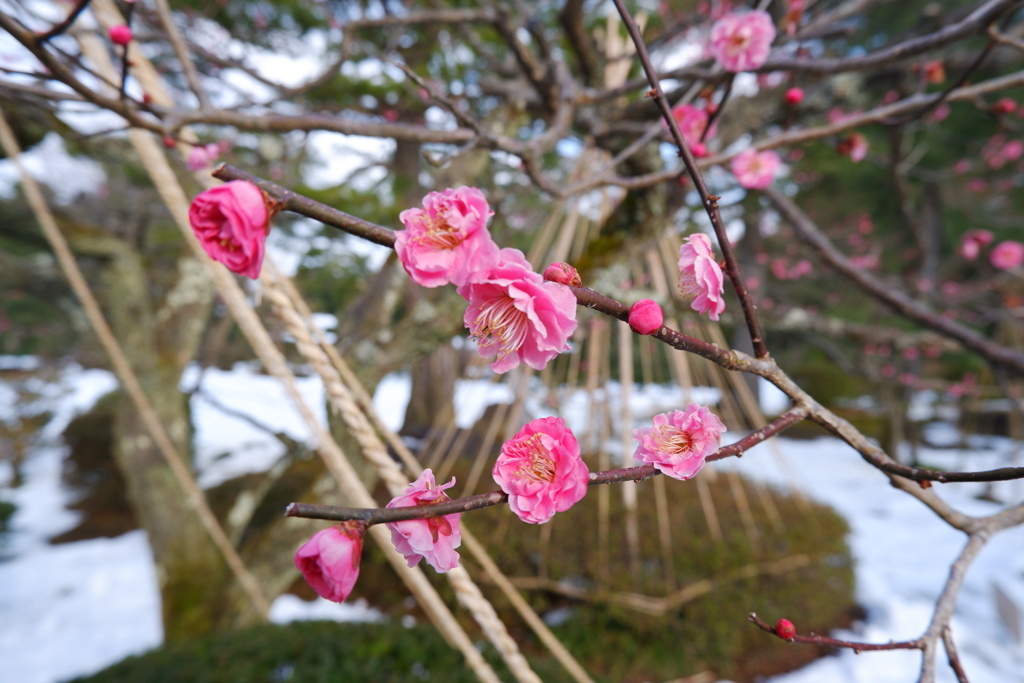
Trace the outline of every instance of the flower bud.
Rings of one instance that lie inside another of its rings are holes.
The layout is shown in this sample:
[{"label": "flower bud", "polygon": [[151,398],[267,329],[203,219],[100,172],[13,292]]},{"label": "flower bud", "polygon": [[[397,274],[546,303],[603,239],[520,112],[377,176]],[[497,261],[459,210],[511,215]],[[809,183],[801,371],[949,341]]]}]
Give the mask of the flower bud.
[{"label": "flower bud", "polygon": [[663,324],[664,320],[664,316],[661,308],[655,301],[647,299],[642,299],[634,303],[629,312],[628,321],[631,328],[634,332],[643,335],[649,335],[653,334],[659,330]]},{"label": "flower bud", "polygon": [[804,97],[804,93],[802,89],[797,87],[794,87],[787,90],[784,96],[785,103],[790,106],[795,106],[801,103]]},{"label": "flower bud", "polygon": [[576,269],[567,263],[559,262],[550,265],[544,272],[544,280],[575,287],[581,287],[582,283],[581,279]]},{"label": "flower bud", "polygon": [[782,618],[777,621],[774,629],[777,636],[786,640],[792,639],[796,634],[795,626],[789,620]]},{"label": "flower bud", "polygon": [[130,28],[126,25],[116,25],[110,27],[108,34],[111,41],[116,45],[125,46],[131,41],[133,36]]},{"label": "flower bud", "polygon": [[294,564],[301,572],[306,580],[321,597],[336,602],[342,602],[347,598],[358,578],[363,541],[366,525],[357,521],[348,521],[319,532],[299,548],[294,557]]}]

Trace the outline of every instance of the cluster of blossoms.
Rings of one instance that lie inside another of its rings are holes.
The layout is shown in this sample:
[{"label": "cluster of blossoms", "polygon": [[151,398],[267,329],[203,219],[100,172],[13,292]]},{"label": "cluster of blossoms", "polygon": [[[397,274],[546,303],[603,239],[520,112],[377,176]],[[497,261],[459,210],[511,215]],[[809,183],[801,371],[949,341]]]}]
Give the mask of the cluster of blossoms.
[{"label": "cluster of blossoms", "polygon": [[[1012,240],[1005,240],[994,246],[989,253],[989,259],[993,266],[1002,270],[1011,270],[1024,265],[1024,243]],[[993,243],[995,237],[993,233],[987,230],[979,229],[966,231],[961,239],[960,254],[967,260],[972,261],[976,259],[984,248]]]},{"label": "cluster of blossoms", "polygon": [[[496,357],[490,368],[505,373],[522,363],[539,370],[564,349],[576,326],[576,299],[569,286],[582,286],[578,273],[569,264],[553,264],[540,277],[519,250],[498,248],[485,225],[493,214],[479,189],[465,187],[427,194],[422,207],[403,211],[399,216],[406,229],[396,233],[395,251],[413,281],[430,288],[452,283],[468,303],[463,322],[477,340],[482,357]],[[550,417],[531,420],[503,446],[491,475],[508,497],[510,509],[526,523],[542,524],[584,499],[591,475],[581,456],[579,442],[562,418]],[[190,219],[194,232],[209,255],[237,273],[258,279],[270,217],[281,207],[250,182],[233,181],[201,193],[190,206]],[[685,410],[656,416],[651,427],[635,430],[634,437],[639,443],[633,458],[678,479],[692,478],[718,446],[724,426],[707,408],[692,404]],[[342,602],[350,593],[358,576],[366,522],[346,522],[317,533],[297,551],[293,562],[316,592],[327,599]],[[459,566],[460,515],[456,513],[387,523],[395,547],[412,568],[424,559],[440,573]],[[706,234],[690,235],[680,252],[680,288],[692,301],[692,308],[717,320],[723,309],[723,275]],[[445,491],[455,485],[455,479],[439,486],[429,468],[387,505],[388,509],[427,505],[450,500]],[[665,320],[659,304],[651,300],[640,300],[629,310],[629,326],[639,334],[656,334]],[[212,156],[213,149],[197,148]]]},{"label": "cluster of blossoms", "polygon": [[[299,548],[294,557],[294,564],[318,595],[334,602],[342,602],[348,597],[358,578],[366,524],[358,521],[347,521],[319,532]],[[455,549],[461,545],[460,514],[452,514],[433,518],[401,521],[387,524],[396,550],[404,556],[410,568],[424,559],[439,572],[444,573],[459,565],[459,554]],[[438,486],[430,469],[426,469],[407,489],[388,504],[387,508],[425,505],[450,500],[444,491],[455,484],[454,477],[449,483]]]},{"label": "cluster of blossoms", "polygon": [[[492,471],[493,479],[508,496],[509,507],[524,523],[545,524],[558,512],[564,512],[583,499],[588,489],[590,473],[581,456],[579,442],[562,418],[546,417],[530,421],[511,439],[504,443]],[[691,404],[684,410],[654,416],[652,426],[635,430],[633,435],[638,444],[633,457],[639,462],[652,465],[662,473],[680,480],[690,479],[702,468],[706,460],[719,446],[725,426],[707,407]],[[341,603],[350,594],[358,576],[366,523],[351,520],[319,532],[299,548],[294,557],[295,565],[318,594],[326,599]],[[461,544],[460,513],[424,519],[416,519],[387,523],[396,550],[404,556],[411,568],[425,559],[436,571],[444,573],[458,566],[460,557],[456,549]],[[394,498],[386,507],[393,508],[427,505],[449,500],[445,490],[455,485],[455,478],[446,484],[437,485],[432,470],[428,469],[400,495]]]},{"label": "cluster of blossoms", "polygon": [[520,250],[498,247],[491,237],[485,222],[493,214],[479,188],[463,187],[427,194],[422,207],[403,211],[399,217],[406,229],[397,232],[395,249],[403,266],[415,283],[429,287],[453,284],[468,304],[463,322],[478,343],[478,352],[485,358],[496,357],[490,368],[497,373],[508,372],[523,363],[534,369],[543,369],[549,361],[568,348],[567,342],[576,328],[576,301],[572,291],[559,282],[546,280],[534,271]]}]

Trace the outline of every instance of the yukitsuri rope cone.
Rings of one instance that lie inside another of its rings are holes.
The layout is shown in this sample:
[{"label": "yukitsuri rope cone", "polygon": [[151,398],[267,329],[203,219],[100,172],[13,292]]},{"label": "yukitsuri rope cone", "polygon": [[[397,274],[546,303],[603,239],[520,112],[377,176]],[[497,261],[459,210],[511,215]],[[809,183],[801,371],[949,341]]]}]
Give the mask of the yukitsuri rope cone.
[{"label": "yukitsuri rope cone", "polygon": [[[361,483],[354,469],[338,446],[321,426],[297,389],[294,375],[248,303],[244,293],[232,275],[208,258],[192,233],[187,216],[189,202],[163,152],[151,133],[130,129],[129,136],[144,165],[195,255],[206,268],[210,279],[268,372],[280,381],[316,440],[318,451],[342,491],[354,506],[376,507],[377,503]],[[369,532],[386,557],[447,641],[462,652],[469,666],[481,681],[498,683],[500,679],[483,657],[420,569],[408,567],[403,557],[394,550],[387,527],[378,525],[370,528]],[[140,54],[133,56],[133,72],[155,103],[169,107],[173,103],[151,63]],[[93,62],[98,72],[111,82],[116,82],[116,73],[103,44],[92,33],[81,33],[78,37],[84,54]],[[91,7],[104,26],[119,24],[123,20],[111,0],[97,0]],[[177,30],[172,26],[166,27],[168,31]]]},{"label": "yukitsuri rope cone", "polygon": [[[312,312],[290,279],[281,277],[279,282],[290,303],[294,306],[309,332],[326,355],[348,389],[352,392],[364,414],[372,421],[375,428],[395,451],[405,465],[407,475],[415,480],[422,471],[423,467],[397,434],[385,426],[374,409],[372,399],[338,352],[335,346],[329,343],[321,330],[313,322]],[[503,593],[520,616],[535,633],[540,640],[578,683],[592,683],[590,676],[530,606],[467,527],[463,523],[462,530],[463,543],[473,557],[482,567],[489,578]]]},{"label": "yukitsuri rope cone", "polygon": [[[339,374],[319,345],[310,335],[308,319],[303,319],[292,304],[280,283],[283,278],[272,263],[265,263],[261,277],[264,298],[270,303],[275,313],[295,340],[296,348],[323,380],[330,405],[345,422],[364,455],[371,461],[392,495],[398,495],[404,491],[409,480],[389,454],[365,415],[358,407],[350,391],[342,382]],[[460,603],[468,609],[497,648],[517,679],[524,683],[540,680],[532,670],[491,605],[484,597],[463,567],[459,566],[446,573]]]},{"label": "yukitsuri rope cone", "polygon": [[271,606],[216,518],[183,458],[177,450],[155,412],[127,358],[107,322],[47,204],[35,180],[25,170],[20,161],[21,150],[0,108],[0,145],[18,169],[25,194],[32,210],[56,256],[61,269],[83,307],[90,325],[99,339],[123,388],[138,411],[144,425],[170,467],[175,478],[201,522],[258,613],[266,618]]}]

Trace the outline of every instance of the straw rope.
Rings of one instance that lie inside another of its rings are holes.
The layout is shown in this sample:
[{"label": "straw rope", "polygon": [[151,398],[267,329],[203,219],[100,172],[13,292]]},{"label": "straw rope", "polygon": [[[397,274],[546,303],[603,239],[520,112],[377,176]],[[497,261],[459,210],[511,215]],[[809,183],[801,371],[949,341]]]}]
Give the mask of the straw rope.
[{"label": "straw rope", "polygon": [[[353,505],[376,508],[376,502],[360,481],[356,472],[338,445],[322,427],[298,390],[294,376],[255,313],[249,306],[244,293],[233,276],[206,256],[191,230],[188,219],[188,200],[165,156],[151,134],[131,129],[129,136],[150,176],[190,247],[204,265],[211,280],[244,334],[270,374],[279,380],[310,430],[316,443],[316,448],[344,494]],[[395,551],[386,527],[374,526],[369,533],[382,549],[386,558],[414,595],[447,641],[462,652],[468,664],[481,681],[497,683],[500,679],[477,649],[420,569],[408,567],[403,557]],[[133,72],[156,103],[169,107],[172,101],[151,63],[137,50],[133,58]],[[84,53],[96,66],[98,71],[108,79],[117,78],[105,48],[92,34],[82,34],[79,39]],[[124,21],[111,0],[96,0],[91,8],[103,24],[107,27]]]},{"label": "straw rope", "polygon": [[186,497],[189,506],[194,509],[202,525],[238,580],[256,611],[265,618],[269,611],[269,603],[214,515],[183,457],[175,447],[149,400],[127,358],[106,320],[47,204],[37,183],[26,171],[21,162],[21,151],[0,107],[0,143],[18,170],[25,194],[32,210],[56,256],[61,269],[83,307],[90,324],[104,349],[122,386],[139,413],[145,427],[167,463]]}]

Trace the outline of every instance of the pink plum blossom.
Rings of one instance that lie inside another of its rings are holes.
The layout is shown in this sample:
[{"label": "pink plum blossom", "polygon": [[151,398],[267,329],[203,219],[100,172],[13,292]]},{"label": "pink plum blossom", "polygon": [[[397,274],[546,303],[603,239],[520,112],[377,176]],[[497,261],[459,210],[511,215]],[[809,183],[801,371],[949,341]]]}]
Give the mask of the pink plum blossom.
[{"label": "pink plum blossom", "polygon": [[263,192],[255,185],[247,181],[232,181],[200,193],[192,202],[189,211],[190,224],[202,247],[212,259],[221,263],[234,272],[258,279],[265,251],[265,245],[270,215]]},{"label": "pink plum blossom", "polygon": [[545,282],[531,267],[519,249],[500,249],[498,261],[477,280],[459,287],[457,292],[469,302],[464,318],[464,324],[477,341],[479,354],[484,358],[497,357],[490,367],[494,372],[503,373],[512,370],[522,362],[533,369],[542,370],[549,361],[568,348],[567,342],[576,328],[576,299],[569,287],[553,282]]},{"label": "pink plum blossom", "polygon": [[628,324],[633,331],[642,335],[651,335],[658,331],[663,325],[664,317],[662,309],[654,300],[643,299],[633,303],[628,316]]},{"label": "pink plum blossom", "polygon": [[724,294],[724,277],[721,269],[715,259],[709,237],[700,232],[687,237],[680,249],[678,265],[680,270],[679,288],[682,295],[691,301],[691,308],[699,313],[708,313],[711,320],[718,321],[721,313],[725,310]]},{"label": "pink plum blossom", "polygon": [[757,69],[767,61],[776,31],[770,15],[764,10],[755,10],[742,13],[731,13],[718,20],[712,27],[711,34],[710,51],[718,63],[727,71],[735,73]]},{"label": "pink plum blossom", "polygon": [[1017,268],[1024,264],[1024,243],[1016,241],[1008,240],[1000,243],[993,248],[989,255],[992,265],[999,269],[1007,270]]},{"label": "pink plum blossom", "polygon": [[[428,519],[408,520],[385,524],[390,529],[394,546],[405,558],[409,567],[416,566],[423,558],[439,573],[445,573],[459,564],[459,555],[455,549],[461,545],[460,514],[456,513]],[[454,476],[447,484],[437,485],[431,469],[425,469],[416,481],[410,484],[405,491],[387,504],[386,508],[417,506],[451,500],[443,491],[455,485]]]},{"label": "pink plum blossom", "polygon": [[395,249],[404,268],[416,284],[428,287],[436,287],[451,283],[459,287],[479,278],[495,263],[499,249],[492,239],[486,225],[487,221],[493,214],[482,192],[475,187],[461,187],[430,193],[423,199],[423,207],[404,210],[399,217],[406,229],[396,232]]},{"label": "pink plum blossom", "polygon": [[363,522],[349,521],[318,532],[298,549],[294,557],[294,563],[310,586],[323,598],[336,602],[342,602],[347,598],[358,578],[365,526]]},{"label": "pink plum blossom", "polygon": [[740,185],[748,189],[765,189],[771,184],[777,171],[781,164],[781,159],[777,153],[770,150],[759,152],[752,148],[747,148],[732,158],[731,169]]},{"label": "pink plum blossom", "polygon": [[221,152],[220,146],[216,143],[211,143],[207,145],[196,145],[191,148],[186,163],[189,170],[194,172],[209,168],[212,164],[219,156]]},{"label": "pink plum blossom", "polygon": [[633,431],[633,438],[639,443],[633,456],[635,460],[647,464],[652,464],[663,473],[678,480],[686,480],[695,476],[704,465],[706,458],[718,449],[721,439],[721,435],[726,429],[724,423],[706,407],[691,403],[684,411],[677,410],[655,416],[651,427],[640,428]]},{"label": "pink plum blossom", "polygon": [[528,523],[538,524],[546,522],[557,512],[566,511],[586,495],[590,472],[580,456],[580,448],[577,440],[562,418],[549,417],[531,420],[510,440],[504,444],[492,471],[493,478],[505,493],[509,494],[509,507],[520,519]]},{"label": "pink plum blossom", "polygon": [[699,148],[703,148],[702,137],[711,138],[715,135],[716,126],[712,125],[705,136],[705,129],[708,128],[709,116],[706,110],[690,104],[680,104],[672,109],[672,114],[686,143],[690,146],[696,156],[701,156],[707,152],[705,148],[698,154]]},{"label": "pink plum blossom", "polygon": [[976,259],[980,253],[981,249],[992,243],[994,236],[992,232],[982,229],[975,229],[965,232],[961,239],[960,252],[965,259],[972,261]]}]

